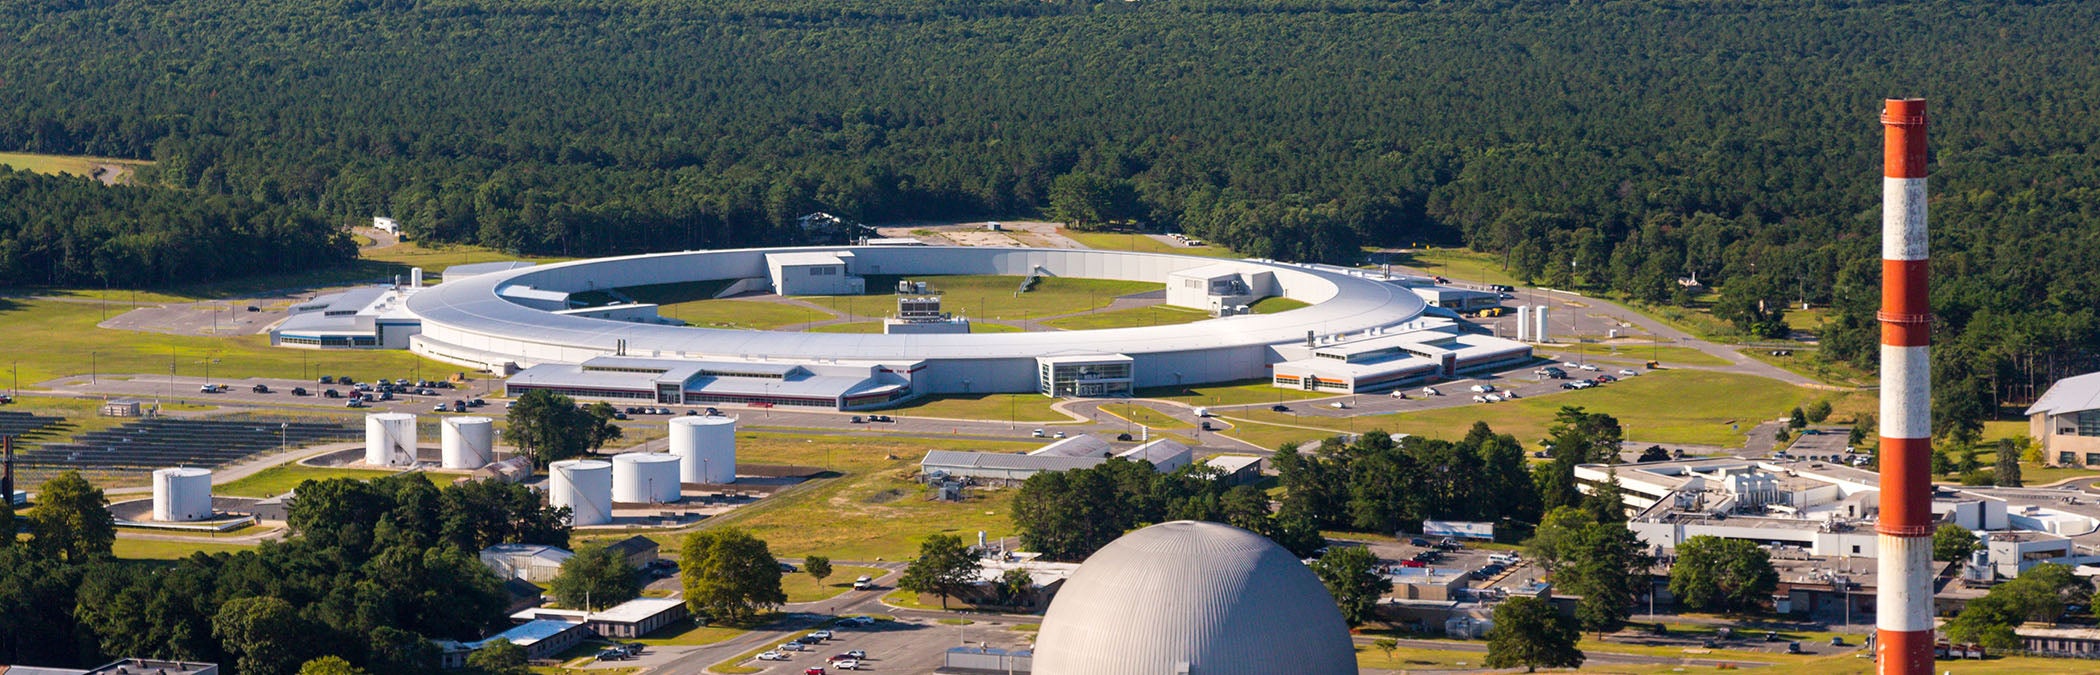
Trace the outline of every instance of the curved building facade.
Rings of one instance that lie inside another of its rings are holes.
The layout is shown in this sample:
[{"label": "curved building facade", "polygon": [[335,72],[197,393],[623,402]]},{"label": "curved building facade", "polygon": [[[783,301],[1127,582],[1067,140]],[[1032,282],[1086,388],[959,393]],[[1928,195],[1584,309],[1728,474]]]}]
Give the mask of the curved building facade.
[{"label": "curved building facade", "polygon": [[1042,675],[1324,675],[1357,672],[1354,646],[1333,598],[1306,565],[1265,537],[1232,526],[1209,522],[1177,521],[1154,525],[1126,534],[1094,554],[1066,581],[1044,616],[1033,657],[1033,672]]}]

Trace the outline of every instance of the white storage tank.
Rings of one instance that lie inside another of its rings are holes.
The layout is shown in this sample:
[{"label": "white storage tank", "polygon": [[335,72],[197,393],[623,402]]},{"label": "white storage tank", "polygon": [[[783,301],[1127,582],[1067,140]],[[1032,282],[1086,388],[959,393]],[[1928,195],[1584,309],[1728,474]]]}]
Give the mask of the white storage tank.
[{"label": "white storage tank", "polygon": [[611,522],[612,482],[612,465],[604,461],[572,459],[550,463],[549,501],[552,506],[571,508],[573,526],[601,525]]},{"label": "white storage tank", "polygon": [[453,417],[444,419],[441,430],[441,467],[447,469],[458,469],[469,470],[481,468],[493,461],[493,432],[492,419],[485,417]]},{"label": "white storage tank", "polygon": [[164,468],[153,471],[153,516],[155,520],[166,522],[189,522],[209,519],[213,513],[211,485],[211,471],[199,468]]},{"label": "white storage tank", "polygon": [[734,483],[736,474],[735,431],[735,418],[720,416],[685,416],[670,420],[670,452],[681,460],[680,481],[688,483],[723,484]]},{"label": "white storage tank", "polygon": [[617,455],[612,459],[613,501],[619,503],[672,503],[680,500],[680,458],[671,454],[634,452]]},{"label": "white storage tank", "polygon": [[405,467],[413,465],[416,461],[417,432],[415,415],[402,413],[375,413],[366,416],[366,463],[375,466]]}]

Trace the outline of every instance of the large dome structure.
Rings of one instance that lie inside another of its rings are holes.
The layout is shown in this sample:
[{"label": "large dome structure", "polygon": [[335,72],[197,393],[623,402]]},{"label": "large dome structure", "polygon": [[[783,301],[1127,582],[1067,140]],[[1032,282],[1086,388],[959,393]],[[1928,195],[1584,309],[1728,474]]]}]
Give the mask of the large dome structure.
[{"label": "large dome structure", "polygon": [[1033,672],[1042,675],[1320,675],[1358,672],[1349,631],[1328,591],[1303,563],[1265,537],[1225,524],[1179,520],[1147,527],[1120,537],[1093,555],[1065,582],[1046,614],[1034,649]]}]

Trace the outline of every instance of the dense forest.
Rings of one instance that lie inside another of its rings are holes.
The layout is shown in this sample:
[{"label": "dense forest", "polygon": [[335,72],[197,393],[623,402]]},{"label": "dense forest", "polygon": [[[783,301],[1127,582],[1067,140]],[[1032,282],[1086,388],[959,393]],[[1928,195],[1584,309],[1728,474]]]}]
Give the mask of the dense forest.
[{"label": "dense forest", "polygon": [[[1872,361],[1880,98],[1928,96],[1933,112],[1936,289],[1946,373],[1983,404],[2025,396],[2095,353],[2100,203],[2100,64],[2087,57],[2100,5],[2078,2],[1615,1],[1153,0],[1138,2],[1007,0],[282,0],[231,5],[185,0],[8,0],[0,11],[0,149],[155,159],[147,181],[347,220],[390,214],[423,239],[572,255],[799,241],[796,216],[820,209],[863,221],[1058,212],[1188,231],[1256,256],[1348,261],[1365,245],[1453,242],[1502,255],[1518,276],[1550,285],[1610,289],[1647,302],[1683,301],[1681,276],[1728,288],[1722,310],[1756,332],[1779,326],[1758,303],[1817,302],[1842,309],[1824,343],[1841,360]],[[98,275],[82,269],[30,278],[73,282]]]}]

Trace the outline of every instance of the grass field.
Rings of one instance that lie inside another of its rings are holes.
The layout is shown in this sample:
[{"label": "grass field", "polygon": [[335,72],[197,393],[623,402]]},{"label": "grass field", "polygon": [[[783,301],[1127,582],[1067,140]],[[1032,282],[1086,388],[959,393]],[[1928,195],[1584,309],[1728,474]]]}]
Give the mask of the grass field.
[{"label": "grass field", "polygon": [[1577,355],[1603,357],[1633,363],[1657,360],[1665,367],[1676,366],[1728,366],[1730,362],[1690,347],[1658,346],[1635,342],[1612,344],[1588,343],[1547,345],[1536,348],[1536,352],[1542,356],[1555,355],[1564,361],[1578,360]]},{"label": "grass field", "polygon": [[830,576],[820,585],[816,579],[805,572],[797,572],[783,575],[782,588],[790,603],[812,602],[831,598],[852,589],[853,581],[860,576],[880,577],[888,571],[878,568],[841,565],[835,565]]},{"label": "grass field", "polygon": [[1166,429],[1190,429],[1192,425],[1167,415],[1147,406],[1127,403],[1102,405],[1100,409],[1104,412],[1132,423],[1142,425],[1155,430]]},{"label": "grass field", "polygon": [[802,324],[835,319],[836,315],[830,312],[805,306],[757,300],[724,299],[720,300],[700,300],[664,305],[659,308],[660,315],[679,319],[697,327],[763,330],[798,328]]},{"label": "grass field", "polygon": [[0,152],[0,165],[15,169],[48,174],[70,174],[85,177],[93,177],[99,165],[120,165],[128,169],[153,164],[147,161],[91,157],[83,156]]},{"label": "grass field", "polygon": [[[278,495],[292,490],[305,480],[324,480],[334,478],[348,478],[369,480],[390,475],[396,472],[369,470],[318,468],[287,464],[268,468],[240,479],[213,487],[213,492],[217,495],[261,498]],[[424,477],[435,483],[434,474],[419,473]]]},{"label": "grass field", "polygon": [[1431,274],[1448,277],[1454,280],[1493,284],[1522,285],[1516,278],[1503,270],[1500,257],[1489,253],[1480,253],[1461,248],[1433,248],[1420,250],[1407,254],[1393,254],[1389,257],[1393,264],[1421,269]]},{"label": "grass field", "polygon": [[205,538],[178,541],[174,540],[142,539],[120,537],[114,542],[113,555],[119,559],[142,560],[175,560],[185,558],[196,552],[212,553],[241,551],[254,549],[254,545],[220,543]]},{"label": "grass field", "polygon": [[1259,300],[1250,306],[1251,310],[1257,314],[1273,314],[1311,306],[1310,304],[1299,300],[1278,296],[1271,296]]},{"label": "grass field", "polygon": [[[943,294],[943,310],[977,319],[1026,320],[1098,309],[1108,306],[1116,297],[1164,289],[1163,284],[1131,281],[1045,277],[1028,293],[1015,294],[1024,278],[1016,276],[976,275],[912,276],[912,280],[925,281]],[[811,296],[798,298],[842,312],[873,316],[886,315],[894,311],[894,276],[870,275],[867,287],[878,292],[859,296]]]},{"label": "grass field", "polygon": [[1272,450],[1286,445],[1316,440],[1336,434],[1333,432],[1262,424],[1236,419],[1229,421],[1234,427],[1218,433],[1250,443],[1262,448]]},{"label": "grass field", "polygon": [[1269,380],[1245,380],[1233,382],[1179,387],[1154,387],[1141,389],[1136,392],[1138,397],[1177,401],[1192,406],[1219,406],[1274,403],[1284,401],[1331,397],[1333,393],[1311,392],[1273,387]]},{"label": "grass field", "polygon": [[[1698,371],[1669,371],[1647,374],[1602,387],[1504,403],[1474,405],[1363,418],[1356,421],[1356,431],[1375,429],[1447,439],[1461,438],[1475,421],[1485,421],[1499,433],[1510,433],[1529,445],[1544,437],[1555,413],[1564,405],[1617,416],[1630,440],[1734,447],[1743,444],[1747,430],[1760,421],[1780,417],[1794,407],[1816,397],[1814,391],[1755,376]],[[1309,424],[1348,431],[1347,421],[1322,418],[1315,420],[1261,410],[1246,410],[1231,415],[1262,421]]]},{"label": "grass field", "polygon": [[1060,233],[1092,249],[1160,253],[1219,258],[1240,258],[1239,254],[1225,247],[1209,244],[1198,247],[1183,247],[1173,246],[1143,234],[1104,232],[1084,232],[1060,227]]},{"label": "grass field", "polygon": [[1770,348],[1759,348],[1745,347],[1737,351],[1751,358],[1822,382],[1845,386],[1869,386],[1877,383],[1873,374],[1844,363],[1834,363],[1821,358],[1817,351],[1810,349],[1798,350],[1789,356],[1772,356]]},{"label": "grass field", "polygon": [[[104,311],[95,304],[52,300],[0,298],[0,324],[8,327],[9,340],[18,345],[37,345],[34,349],[18,349],[7,356],[7,366],[19,369],[19,381],[25,386],[63,376],[100,374],[134,374],[165,377],[172,367],[179,377],[200,377],[209,359],[214,381],[230,381],[251,376],[303,378],[315,372],[309,365],[332,361],[338,368],[354,361],[359,373],[406,373],[419,366],[434,374],[460,370],[457,366],[422,359],[403,350],[363,350],[351,355],[269,347],[267,335],[228,337],[184,336],[97,328]],[[185,390],[178,388],[170,392],[173,399],[194,398],[194,383]],[[110,307],[110,317],[129,307]]]},{"label": "grass field", "polygon": [[1043,322],[1044,325],[1067,330],[1085,330],[1186,324],[1211,318],[1207,311],[1163,305],[1148,306],[1104,311],[1065,317]]},{"label": "grass field", "polygon": [[968,489],[963,503],[929,501],[922,486],[910,478],[928,449],[983,450],[997,452],[1033,449],[1034,443],[941,441],[935,440],[757,434],[739,434],[738,451],[740,461],[821,466],[828,461],[848,471],[839,478],[818,480],[731,513],[708,520],[707,526],[730,525],[745,528],[768,542],[774,554],[792,558],[817,553],[838,560],[896,560],[914,557],[922,539],[934,533],[948,533],[974,540],[974,532],[1011,533],[1008,509],[1012,490]]},{"label": "grass field", "polygon": [[717,643],[743,635],[749,631],[736,628],[716,626],[701,626],[692,619],[688,618],[660,629],[637,641],[649,646],[697,646]]},{"label": "grass field", "polygon": [[1036,394],[980,394],[976,395],[941,395],[924,397],[902,407],[887,409],[883,412],[906,415],[956,419],[987,420],[1008,419],[1019,422],[1063,422],[1072,419],[1052,409],[1057,400]]}]

